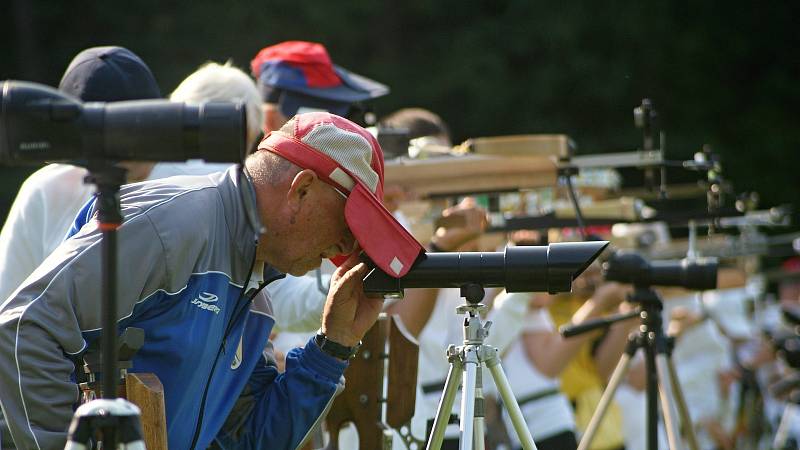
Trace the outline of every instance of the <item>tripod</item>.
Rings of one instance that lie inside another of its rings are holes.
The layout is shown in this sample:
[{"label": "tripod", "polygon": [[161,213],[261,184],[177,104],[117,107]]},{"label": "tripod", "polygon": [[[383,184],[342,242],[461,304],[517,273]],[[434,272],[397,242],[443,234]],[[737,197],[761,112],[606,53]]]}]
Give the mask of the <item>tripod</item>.
[{"label": "tripod", "polygon": [[446,352],[450,366],[426,450],[440,450],[443,441],[445,431],[459,385],[463,385],[460,414],[460,450],[484,450],[485,404],[483,390],[481,366],[485,365],[489,370],[498,389],[500,397],[510,416],[515,430],[525,450],[536,450],[536,447],[502,368],[495,348],[483,343],[488,334],[491,323],[482,324],[480,314],[486,310],[486,306],[480,303],[485,295],[484,289],[481,285],[472,283],[461,286],[461,295],[467,302],[457,308],[457,313],[465,316],[463,324],[464,345],[458,346],[450,345]]},{"label": "tripod", "polygon": [[[639,316],[641,321],[638,331],[630,334],[626,348],[615,369],[585,432],[580,442],[578,450],[588,449],[607,410],[620,384],[630,367],[631,360],[639,348],[645,351],[647,415],[647,450],[658,450],[658,415],[659,397],[670,450],[680,449],[679,427],[676,421],[678,415],[691,450],[700,450],[671,356],[674,340],[664,334],[661,314],[663,307],[662,301],[650,286],[635,286],[629,300],[639,304],[640,308],[633,312],[588,322],[577,326],[561,328],[562,335],[569,337],[598,328],[605,327],[617,322]],[[674,411],[677,405],[678,414]]]},{"label": "tripod", "polygon": [[126,170],[103,162],[89,165],[90,174],[85,181],[96,184],[98,194],[96,202],[99,228],[102,232],[102,285],[103,301],[101,306],[102,318],[101,350],[102,399],[93,399],[82,405],[74,414],[70,427],[66,449],[75,449],[98,448],[98,442],[94,440],[97,433],[101,436],[102,448],[116,450],[119,446],[131,450],[143,448],[139,408],[124,399],[117,398],[118,375],[117,362],[119,351],[117,344],[117,231],[123,220],[119,199],[119,190],[125,179]]}]

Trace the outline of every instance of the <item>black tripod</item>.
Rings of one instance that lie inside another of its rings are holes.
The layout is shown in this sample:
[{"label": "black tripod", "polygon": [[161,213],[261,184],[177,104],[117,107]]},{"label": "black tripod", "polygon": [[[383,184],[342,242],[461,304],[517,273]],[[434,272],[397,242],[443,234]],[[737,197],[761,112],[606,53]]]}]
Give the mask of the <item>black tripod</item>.
[{"label": "black tripod", "polygon": [[84,404],[75,412],[70,427],[66,449],[100,448],[94,438],[99,434],[103,449],[118,449],[118,442],[120,447],[129,450],[144,449],[140,419],[140,412],[138,407],[124,399],[117,398],[118,375],[117,366],[118,351],[117,340],[117,230],[123,221],[119,200],[119,190],[125,179],[126,170],[106,163],[101,163],[96,166],[90,165],[90,174],[84,182],[94,183],[97,187],[96,209],[99,223],[98,227],[102,233],[102,329],[102,399],[92,400]]},{"label": "black tripod", "polygon": [[[658,450],[658,415],[659,397],[670,450],[681,449],[680,432],[676,419],[679,417],[691,450],[700,450],[671,356],[674,340],[665,335],[663,330],[662,315],[663,303],[650,286],[635,286],[628,300],[641,305],[636,311],[596,320],[575,326],[562,328],[561,332],[566,338],[599,328],[607,327],[614,323],[639,316],[641,321],[638,331],[629,334],[627,347],[615,369],[585,432],[577,450],[588,449],[607,410],[618,388],[628,371],[633,357],[639,348],[645,351],[647,415],[647,450]],[[674,410],[677,405],[678,415]]]}]

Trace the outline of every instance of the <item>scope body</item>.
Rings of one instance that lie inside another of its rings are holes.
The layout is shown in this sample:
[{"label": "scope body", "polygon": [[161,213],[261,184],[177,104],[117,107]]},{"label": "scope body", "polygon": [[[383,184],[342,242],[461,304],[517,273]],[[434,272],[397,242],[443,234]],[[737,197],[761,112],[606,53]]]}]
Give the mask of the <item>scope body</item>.
[{"label": "scope body", "polygon": [[208,162],[241,162],[246,154],[246,113],[243,103],[209,102],[189,104],[164,100],[143,100],[106,103],[98,102],[84,103],[55,89],[40,84],[18,81],[4,81],[0,87],[0,165],[33,165],[45,162],[99,160],[106,161],[141,160],[146,161],[183,161],[189,159],[202,159]]},{"label": "scope body", "polygon": [[718,263],[716,258],[704,258],[676,260],[662,260],[649,262],[640,255],[632,252],[616,252],[604,265],[604,275],[606,280],[632,284],[639,287],[664,286],[682,287],[687,289],[700,290],[715,289],[717,285],[717,277]]},{"label": "scope body", "polygon": [[544,246],[530,246],[508,247],[502,252],[449,252],[427,253],[419,259],[403,278],[394,278],[371,264],[371,270],[364,279],[364,291],[369,295],[401,296],[405,288],[457,288],[467,284],[477,284],[484,287],[503,287],[509,292],[542,292],[557,293],[570,291],[572,280],[585,270],[588,266],[609,243],[604,241],[595,242],[559,243]]}]

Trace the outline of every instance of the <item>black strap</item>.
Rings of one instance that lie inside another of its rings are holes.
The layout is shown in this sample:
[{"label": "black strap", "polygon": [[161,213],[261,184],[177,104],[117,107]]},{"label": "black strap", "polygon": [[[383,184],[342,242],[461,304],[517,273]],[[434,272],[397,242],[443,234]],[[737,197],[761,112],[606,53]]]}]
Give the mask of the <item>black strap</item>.
[{"label": "black strap", "polygon": [[424,394],[429,394],[437,392],[443,392],[445,385],[445,380],[440,381],[421,385],[421,389]]},{"label": "black strap", "polygon": [[552,396],[560,393],[560,390],[556,388],[553,388],[541,391],[540,391],[517,399],[517,402],[520,407],[528,403],[534,402],[544,398]]}]

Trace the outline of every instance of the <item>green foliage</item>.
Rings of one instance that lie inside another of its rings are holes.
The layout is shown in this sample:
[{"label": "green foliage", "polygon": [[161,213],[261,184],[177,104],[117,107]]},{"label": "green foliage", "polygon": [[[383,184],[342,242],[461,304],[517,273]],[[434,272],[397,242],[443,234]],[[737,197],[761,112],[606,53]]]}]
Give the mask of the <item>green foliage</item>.
[{"label": "green foliage", "polygon": [[[72,56],[86,46],[120,44],[138,53],[153,69],[165,95],[203,62],[232,60],[246,71],[250,60],[261,47],[288,39],[323,41],[338,64],[391,85],[393,94],[376,102],[378,113],[406,106],[424,106],[441,114],[452,127],[456,141],[473,136],[545,132],[569,133],[584,153],[636,148],[641,139],[631,120],[631,109],[645,96],[653,99],[668,137],[669,150],[674,157],[687,157],[707,142],[723,154],[726,171],[738,190],[759,190],[766,206],[791,201],[800,206],[798,115],[798,38],[792,22],[798,11],[797,2],[714,2],[710,0],[661,2],[548,2],[529,0],[288,1],[103,1],[71,2],[40,0],[30,3],[31,38],[18,12],[25,0],[12,0],[9,13],[0,20],[0,78],[28,79],[55,85]],[[18,181],[4,176],[3,195],[12,197]]]}]

